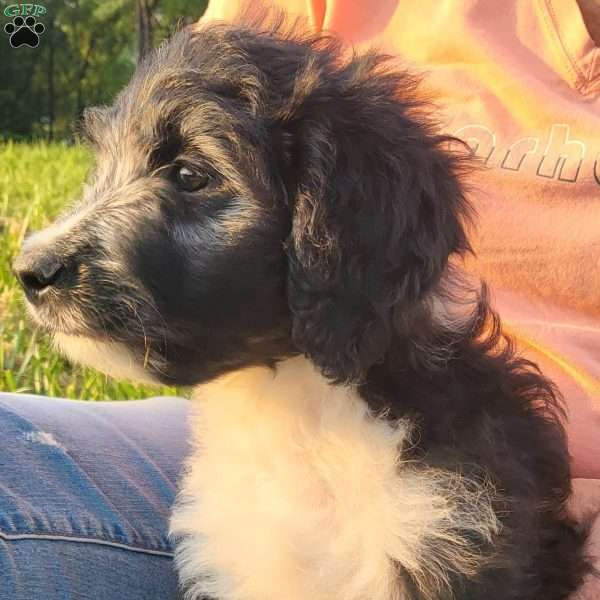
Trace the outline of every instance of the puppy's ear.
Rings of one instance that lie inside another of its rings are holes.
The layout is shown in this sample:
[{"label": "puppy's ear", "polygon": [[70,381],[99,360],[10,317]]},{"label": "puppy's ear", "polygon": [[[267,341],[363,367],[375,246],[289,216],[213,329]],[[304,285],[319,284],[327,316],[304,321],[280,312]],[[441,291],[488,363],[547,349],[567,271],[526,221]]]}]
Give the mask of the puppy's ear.
[{"label": "puppy's ear", "polygon": [[434,134],[416,96],[416,83],[408,75],[389,67],[389,59],[372,53],[340,65],[311,62],[296,78],[291,106],[284,118],[292,169],[293,225],[287,248],[289,263],[288,297],[293,317],[293,341],[321,368],[325,375],[339,382],[361,382],[371,366],[383,359],[409,310],[419,303],[440,278],[450,255],[469,249],[462,223],[469,210],[457,177],[463,160],[449,151],[450,139]]}]

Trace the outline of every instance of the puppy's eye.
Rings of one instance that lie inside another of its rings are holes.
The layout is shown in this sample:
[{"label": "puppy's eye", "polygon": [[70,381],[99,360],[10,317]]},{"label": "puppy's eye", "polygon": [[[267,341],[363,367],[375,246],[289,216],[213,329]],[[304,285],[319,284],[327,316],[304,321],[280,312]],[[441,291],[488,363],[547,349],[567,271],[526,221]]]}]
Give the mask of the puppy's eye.
[{"label": "puppy's eye", "polygon": [[176,165],[173,174],[174,181],[179,189],[186,192],[193,192],[205,188],[210,181],[210,175],[187,165]]}]

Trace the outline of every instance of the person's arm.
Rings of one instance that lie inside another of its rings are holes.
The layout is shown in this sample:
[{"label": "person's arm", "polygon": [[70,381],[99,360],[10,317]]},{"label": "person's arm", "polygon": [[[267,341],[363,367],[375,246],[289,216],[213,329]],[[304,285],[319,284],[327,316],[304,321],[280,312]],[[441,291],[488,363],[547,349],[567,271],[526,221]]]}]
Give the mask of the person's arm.
[{"label": "person's arm", "polygon": [[590,35],[596,44],[600,47],[600,3],[596,0],[577,0],[579,6],[585,23]]}]

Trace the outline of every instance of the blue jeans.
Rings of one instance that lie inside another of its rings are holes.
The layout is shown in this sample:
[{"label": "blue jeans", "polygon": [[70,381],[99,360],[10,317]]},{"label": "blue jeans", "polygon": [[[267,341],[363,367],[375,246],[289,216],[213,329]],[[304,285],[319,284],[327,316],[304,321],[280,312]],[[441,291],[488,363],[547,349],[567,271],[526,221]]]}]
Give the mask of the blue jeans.
[{"label": "blue jeans", "polygon": [[186,418],[188,402],[177,398],[160,398],[128,402],[84,402],[0,393],[0,600],[170,600],[178,597],[172,545],[167,536],[169,511],[174,499],[187,442]]}]

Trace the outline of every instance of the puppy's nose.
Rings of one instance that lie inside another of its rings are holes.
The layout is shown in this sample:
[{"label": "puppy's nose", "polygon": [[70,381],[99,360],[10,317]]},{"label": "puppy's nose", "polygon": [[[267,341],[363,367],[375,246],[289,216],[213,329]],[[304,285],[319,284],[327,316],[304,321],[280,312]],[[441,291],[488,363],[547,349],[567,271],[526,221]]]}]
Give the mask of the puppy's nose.
[{"label": "puppy's nose", "polygon": [[44,291],[58,284],[64,275],[66,270],[63,262],[55,253],[49,252],[40,252],[24,251],[15,261],[13,265],[13,269],[29,300],[34,301],[38,300]]}]

